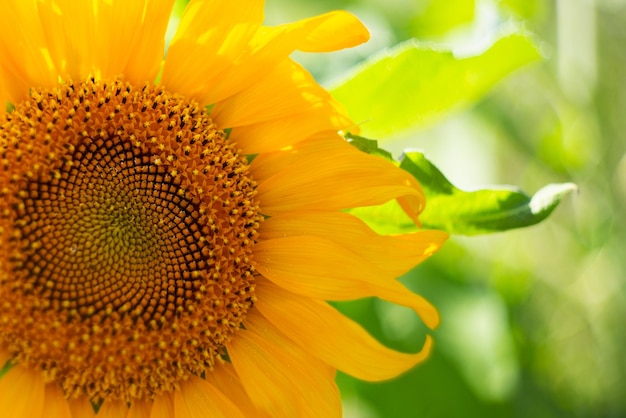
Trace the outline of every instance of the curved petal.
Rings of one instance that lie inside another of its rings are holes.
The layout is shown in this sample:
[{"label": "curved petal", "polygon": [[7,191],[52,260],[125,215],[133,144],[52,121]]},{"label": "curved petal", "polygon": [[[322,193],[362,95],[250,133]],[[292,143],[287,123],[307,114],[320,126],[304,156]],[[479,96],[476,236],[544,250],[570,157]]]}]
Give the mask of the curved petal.
[{"label": "curved petal", "polygon": [[65,398],[62,389],[54,382],[45,385],[45,391],[44,400],[45,408],[40,418],[72,418],[72,414],[68,402]]},{"label": "curved petal", "polygon": [[12,411],[14,418],[22,418],[39,417],[44,410],[45,382],[41,372],[18,365],[16,365],[0,379],[0,411]]},{"label": "curved petal", "polygon": [[196,418],[214,417],[235,418],[239,417],[244,418],[243,414],[235,405],[234,401],[230,399],[214,386],[203,379],[192,375],[190,378],[182,383],[180,389],[174,392],[174,407],[175,417]]},{"label": "curved petal", "polygon": [[342,210],[348,208],[381,204],[395,198],[403,198],[410,206],[409,214],[417,223],[417,216],[423,209],[425,201],[421,187],[411,175],[379,157],[363,153],[337,136],[314,138],[301,142],[289,150],[258,155],[252,162],[251,170],[258,183],[258,197],[262,205],[264,214],[272,216],[284,212],[314,210]]},{"label": "curved petal", "polygon": [[215,104],[249,87],[301,46],[307,49],[314,49],[313,42],[319,41],[321,50],[349,45],[362,36],[362,29],[358,28],[358,35],[339,36],[335,43],[328,41],[328,30],[341,22],[347,23],[350,31],[357,29],[352,19],[340,14],[332,13],[273,27],[261,27],[263,1],[231,2],[224,0],[208,2],[199,1],[191,2],[181,21],[181,25],[169,48],[163,75],[163,83],[171,89],[195,98],[204,104]]},{"label": "curved petal", "polygon": [[262,411],[255,407],[245,391],[238,376],[233,367],[230,363],[215,364],[214,370],[205,373],[205,380],[221,390],[223,392],[228,394],[230,398],[235,399],[238,407],[247,417],[270,417],[261,413]]},{"label": "curved petal", "polygon": [[246,88],[255,83],[257,78],[269,71],[276,65],[285,59],[301,45],[306,43],[307,39],[314,39],[316,31],[329,20],[337,19],[330,13],[274,27],[260,27],[250,42],[248,47],[229,70],[227,77],[222,77],[219,83],[212,83],[200,101],[204,103],[216,103]]},{"label": "curved petal", "polygon": [[137,400],[133,401],[127,413],[126,418],[150,418],[151,414],[151,410],[153,405],[153,402],[146,400]]},{"label": "curved petal", "polygon": [[96,13],[97,3],[92,1],[58,0],[54,2],[48,1],[41,1],[37,3],[42,26],[50,56],[58,75],[67,80],[79,80],[97,71],[97,55],[95,46],[96,34]]},{"label": "curved petal", "polygon": [[329,130],[334,131],[350,128],[354,124],[348,119],[340,105],[324,89],[320,87],[306,70],[291,60],[284,60],[265,76],[252,86],[215,105],[211,112],[211,117],[222,128],[233,128],[230,136],[247,154],[255,154],[263,152],[278,150],[307,138],[318,132]]},{"label": "curved petal", "polygon": [[291,166],[298,161],[302,161],[300,155],[303,149],[310,147],[318,141],[332,141],[330,140],[345,141],[334,129],[328,131],[323,131],[304,141],[278,151],[263,153],[255,157],[251,163],[250,168],[255,179],[259,183],[265,181]]},{"label": "curved petal", "polygon": [[315,109],[308,112],[287,116],[283,119],[276,119],[248,126],[241,126],[232,130],[231,137],[243,150],[247,154],[254,154],[273,151],[295,144],[316,134],[320,129],[331,130],[334,134],[338,130],[335,125],[342,124],[344,119],[339,113],[333,115],[322,109]]},{"label": "curved petal", "polygon": [[248,47],[250,40],[261,25],[263,18],[263,2],[256,0],[240,0],[236,2],[225,0],[192,0],[185,10],[176,33],[169,45],[161,82],[169,89],[190,97],[198,98],[203,95],[198,93],[207,87],[226,80],[220,80],[219,77],[226,74],[223,78],[230,76],[230,69]]},{"label": "curved petal", "polygon": [[174,0],[146,0],[126,1],[122,0],[78,2],[71,0],[59,0],[54,3],[47,1],[38,1],[38,10],[51,61],[61,78],[78,80],[91,75],[98,77],[107,78],[123,74],[130,82],[142,82],[154,80],[163,57],[165,32]]},{"label": "curved petal", "polygon": [[6,114],[8,104],[10,103],[9,96],[7,90],[4,86],[6,82],[4,72],[0,63],[0,115]]},{"label": "curved petal", "polygon": [[257,268],[262,275],[276,284],[294,293],[318,299],[331,300],[351,300],[367,297],[377,297],[412,308],[423,320],[426,325],[432,328],[438,326],[439,318],[437,311],[430,303],[420,296],[411,292],[396,280],[394,275],[389,275],[367,259],[359,257],[347,249],[330,240],[312,236],[297,236],[277,239],[260,241],[255,247],[255,259],[261,260]]},{"label": "curved petal", "polygon": [[340,418],[342,410],[340,393],[335,381],[336,370],[332,367],[316,358],[296,345],[265,318],[254,310],[246,319],[245,328],[254,333],[264,341],[271,342],[273,351],[279,346],[279,358],[282,359],[287,372],[291,375],[291,380],[298,382],[296,386],[299,404],[298,417],[325,417],[329,418],[334,417]]},{"label": "curved petal", "polygon": [[320,26],[298,45],[298,50],[306,52],[329,52],[356,46],[368,41],[370,36],[369,32],[358,18],[348,12],[342,11],[336,11],[325,14],[326,18]]},{"label": "curved petal", "polygon": [[105,1],[101,0],[96,2],[96,49],[98,53],[94,55],[94,73],[103,78],[109,78],[123,74],[126,79],[132,82],[142,83],[154,80],[163,57],[165,38],[165,32],[173,4],[173,0],[137,0],[133,1],[121,0]]},{"label": "curved petal", "polygon": [[421,231],[409,234],[399,235],[379,235],[358,218],[350,214],[342,212],[331,212],[310,211],[304,212],[285,213],[268,219],[261,224],[260,231],[261,239],[274,239],[293,236],[314,236],[331,240],[374,264],[391,275],[397,277],[405,273],[438,250],[448,237],[447,233],[440,231]]},{"label": "curved petal", "polygon": [[[46,41],[39,18],[35,1],[14,1],[2,0],[0,4],[0,25],[3,29],[0,33],[0,65],[2,76],[2,83],[6,96],[2,99],[7,99],[14,103],[26,97],[31,87],[36,86],[48,87],[54,85],[57,81],[57,76],[47,51]],[[4,101],[1,105],[1,112],[4,112]]]},{"label": "curved petal", "polygon": [[283,61],[264,77],[260,79],[251,87],[215,105],[211,111],[211,117],[221,128],[230,128],[255,124],[274,119],[281,119],[291,114],[304,112],[334,101],[329,93],[319,86],[311,75],[302,67],[290,59]]},{"label": "curved petal", "polygon": [[150,418],[175,418],[174,411],[174,403],[173,394],[170,392],[165,392],[155,397],[152,409],[150,414]]},{"label": "curved petal", "polygon": [[334,381],[334,376],[327,371],[329,367],[297,347],[256,312],[251,312],[246,320],[246,330],[241,330],[231,341],[227,347],[229,355],[245,389],[255,404],[273,416],[332,417],[341,415],[341,406],[340,397]]},{"label": "curved petal", "polygon": [[115,418],[126,417],[129,409],[127,403],[123,401],[119,400],[108,400],[103,402],[97,414],[97,418]]},{"label": "curved petal", "polygon": [[260,279],[256,290],[258,299],[255,305],[261,314],[299,346],[336,368],[359,379],[370,381],[378,381],[392,378],[408,370],[426,359],[432,346],[432,339],[428,335],[421,351],[415,354],[400,353],[383,346],[369,335],[363,328],[322,301],[296,295]]},{"label": "curved petal", "polygon": [[109,2],[97,1],[96,12],[95,50],[99,52],[94,56],[94,66],[98,76],[105,78],[119,75],[134,52],[134,47],[139,37],[145,3],[145,0],[126,1],[122,0],[113,0]]},{"label": "curved petal", "polygon": [[[148,0],[146,3],[140,30],[135,28],[139,33],[134,49],[121,73],[123,73],[126,79],[132,82],[139,83],[155,80],[162,63],[165,47],[165,34],[174,2],[174,0]],[[126,0],[120,0],[121,3],[130,3]]]},{"label": "curved petal", "polygon": [[246,392],[256,407],[271,416],[297,416],[297,393],[294,386],[298,383],[290,381],[283,371],[287,367],[283,362],[283,358],[278,358],[273,347],[268,347],[269,343],[261,340],[251,332],[244,330],[240,330],[227,346],[229,356]]},{"label": "curved petal", "polygon": [[85,397],[81,397],[79,398],[67,400],[71,411],[71,416],[74,418],[94,418],[96,415],[93,407],[90,401]]}]

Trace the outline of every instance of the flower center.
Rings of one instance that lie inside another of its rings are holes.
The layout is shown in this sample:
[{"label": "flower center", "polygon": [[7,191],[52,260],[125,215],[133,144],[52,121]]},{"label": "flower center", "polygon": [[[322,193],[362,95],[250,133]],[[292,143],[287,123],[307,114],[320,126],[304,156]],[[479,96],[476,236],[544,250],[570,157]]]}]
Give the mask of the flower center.
[{"label": "flower center", "polygon": [[48,381],[58,380],[68,396],[86,395],[93,400],[146,398],[174,388],[181,379],[210,370],[218,357],[225,355],[224,345],[240,326],[254,300],[254,266],[252,250],[260,220],[254,182],[249,174],[248,164],[198,104],[151,85],[136,87],[118,80],[107,82],[88,80],[79,84],[64,84],[55,90],[36,90],[0,122],[0,343],[7,345],[18,363],[41,369]]}]

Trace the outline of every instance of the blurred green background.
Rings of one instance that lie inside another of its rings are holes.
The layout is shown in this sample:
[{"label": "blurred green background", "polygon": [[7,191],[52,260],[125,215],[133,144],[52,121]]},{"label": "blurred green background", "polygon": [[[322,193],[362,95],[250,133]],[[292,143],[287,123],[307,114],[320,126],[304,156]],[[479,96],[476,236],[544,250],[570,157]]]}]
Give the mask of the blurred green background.
[{"label": "blurred green background", "polygon": [[[364,46],[332,54],[295,56],[323,83],[330,86],[348,67],[383,49],[412,37],[466,55],[483,50],[503,26],[518,25],[535,34],[545,60],[519,70],[473,105],[458,110],[436,123],[402,134],[382,145],[397,154],[405,147],[421,147],[456,186],[469,189],[490,184],[516,184],[530,194],[548,183],[573,181],[579,185],[580,193],[568,197],[548,220],[531,228],[478,237],[453,237],[440,252],[402,279],[409,287],[429,298],[441,310],[442,324],[434,333],[437,345],[429,361],[396,380],[371,385],[340,374],[338,379],[344,398],[345,417],[626,417],[626,357],[620,349],[626,345],[626,291],[625,287],[626,257],[625,208],[626,198],[626,0],[357,0],[347,1],[266,0],[268,23],[286,22],[335,9],[348,9],[361,18],[372,33],[372,40]],[[343,304],[340,309],[361,322],[374,336],[395,349],[416,351],[421,346],[425,329],[410,310],[373,299]]]},{"label": "blurred green background", "polygon": [[[626,0],[266,0],[267,23],[283,23],[337,9],[348,9],[361,18],[372,33],[372,41],[355,49],[329,54],[298,54],[294,57],[306,66],[323,84],[330,85],[348,69],[372,54],[412,37],[468,57],[487,48],[497,32],[511,25],[534,33],[545,60],[520,69],[475,103],[455,111],[435,123],[402,132],[383,145],[397,156],[404,147],[422,148],[455,185],[469,190],[487,184],[516,184],[530,194],[547,183],[576,182],[581,192],[568,196],[547,221],[530,228],[480,237],[453,237],[440,252],[401,279],[410,288],[426,296],[440,309],[442,324],[434,333],[437,346],[428,362],[390,382],[370,384],[339,374],[345,417],[377,418],[419,417],[626,417],[626,362],[620,349],[626,344],[625,234],[626,170]],[[360,322],[387,346],[413,352],[420,348],[426,331],[413,311],[376,300],[363,300],[339,305],[344,312]]]}]

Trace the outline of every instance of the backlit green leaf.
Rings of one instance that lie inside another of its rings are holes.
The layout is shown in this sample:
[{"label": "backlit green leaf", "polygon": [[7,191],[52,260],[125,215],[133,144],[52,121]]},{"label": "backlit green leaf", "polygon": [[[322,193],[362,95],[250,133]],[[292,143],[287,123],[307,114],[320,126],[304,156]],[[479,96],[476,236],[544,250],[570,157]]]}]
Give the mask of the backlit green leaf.
[{"label": "backlit green leaf", "polygon": [[475,16],[476,6],[476,0],[453,0],[441,1],[433,0],[428,3],[424,10],[415,17],[411,23],[411,31],[413,35],[419,38],[433,36],[440,36],[462,25],[472,22]]},{"label": "backlit green leaf", "polygon": [[518,190],[511,188],[486,189],[469,192],[462,191],[451,184],[439,170],[421,152],[407,152],[399,166],[414,175],[422,184],[427,200],[427,207],[420,217],[424,227],[445,230],[451,233],[470,235],[502,231],[536,224],[547,218],[558,205],[563,196],[577,189],[573,183],[555,184],[547,185],[531,197]]},{"label": "backlit green leaf", "polygon": [[412,127],[426,125],[450,110],[479,98],[495,84],[513,71],[540,58],[540,54],[530,37],[522,34],[511,34],[501,38],[481,55],[465,58],[456,58],[452,52],[437,50],[430,46],[411,40],[400,44],[381,56],[376,57],[359,67],[350,79],[331,90],[332,94],[345,106],[352,119],[360,125],[362,135],[370,137],[384,138]]}]

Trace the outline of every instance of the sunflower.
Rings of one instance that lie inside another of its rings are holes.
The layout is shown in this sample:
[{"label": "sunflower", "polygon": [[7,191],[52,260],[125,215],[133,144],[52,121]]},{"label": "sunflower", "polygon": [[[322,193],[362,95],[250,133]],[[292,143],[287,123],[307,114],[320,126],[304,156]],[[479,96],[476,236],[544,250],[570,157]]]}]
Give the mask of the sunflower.
[{"label": "sunflower", "polygon": [[345,12],[335,12],[279,26],[263,26],[263,1],[191,0],[164,57],[165,35],[173,0],[116,1],[8,0],[2,3],[0,43],[0,96],[7,107],[0,120],[0,368],[0,412],[9,417],[75,417],[340,416],[342,403],[334,379],[336,370],[371,381],[392,378],[426,359],[432,343],[429,336],[419,354],[400,353],[386,348],[326,302],[377,297],[412,308],[431,329],[439,322],[436,309],[394,279],[434,252],[447,237],[444,233],[424,231],[404,236],[381,236],[345,210],[397,200],[416,222],[425,198],[415,179],[385,160],[358,151],[338,134],[355,128],[340,107],[290,55],[293,51],[326,52],[353,46],[367,40],[368,32],[356,18]]}]

